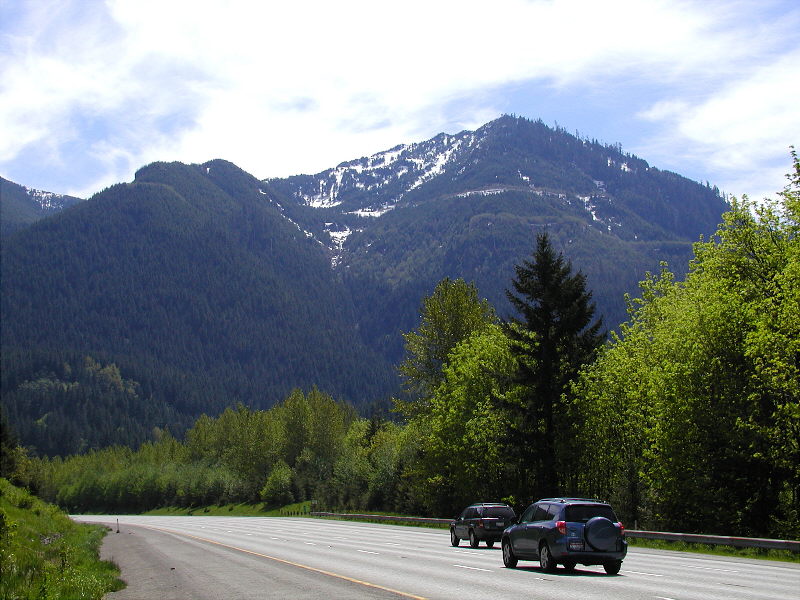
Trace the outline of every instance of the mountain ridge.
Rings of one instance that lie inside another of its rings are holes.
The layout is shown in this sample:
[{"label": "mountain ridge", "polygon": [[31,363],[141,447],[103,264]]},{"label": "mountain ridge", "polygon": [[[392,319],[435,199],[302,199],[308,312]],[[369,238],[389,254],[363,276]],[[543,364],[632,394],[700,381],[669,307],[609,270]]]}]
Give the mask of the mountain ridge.
[{"label": "mountain ridge", "polygon": [[76,197],[27,187],[0,177],[0,237],[4,237],[40,219],[54,214],[83,200]]},{"label": "mountain ridge", "polygon": [[[557,248],[576,261],[600,296],[599,307],[612,328],[627,317],[621,300],[625,292],[635,292],[646,270],[657,270],[660,260],[666,260],[685,272],[693,243],[702,235],[712,235],[727,205],[717,189],[650,166],[645,160],[610,146],[547,127],[542,123],[506,115],[474,131],[438,135],[424,142],[397,146],[374,155],[344,162],[318,174],[263,181],[293,203],[285,207],[305,230],[322,239],[332,255],[332,265],[343,274],[357,300],[374,281],[384,288],[383,298],[403,307],[399,327],[384,326],[368,343],[390,336],[394,341],[388,356],[396,362],[402,351],[399,332],[413,328],[418,299],[430,292],[438,278],[462,276],[477,283],[479,288],[501,312],[508,310],[503,288],[513,275],[513,265],[530,252],[535,230],[549,226]],[[427,245],[427,266],[439,261],[433,274],[414,255],[419,244]],[[623,266],[617,268],[602,256],[604,246],[622,257]],[[372,310],[376,302],[364,303],[359,310],[374,322],[382,318]],[[494,265],[475,250],[482,245],[486,256],[496,255]],[[443,219],[444,215],[469,216],[464,221]],[[487,271],[501,272],[504,286]],[[612,296],[618,299],[613,308],[607,300]]]},{"label": "mountain ridge", "polygon": [[[270,407],[293,388],[319,388],[366,411],[386,408],[389,396],[400,391],[395,366],[403,356],[403,333],[418,326],[420,303],[443,277],[471,280],[504,318],[510,313],[505,294],[517,264],[530,256],[537,232],[547,230],[555,247],[583,272],[609,328],[625,319],[624,293],[636,293],[638,282],[666,258],[677,272],[685,271],[694,240],[714,232],[726,205],[715,189],[654,168],[639,158],[533,121],[506,116],[472,132],[447,134],[342,163],[319,174],[260,180],[224,159],[195,164],[157,162],[140,168],[132,182],[118,184],[4,238],[2,294],[3,403],[9,414],[47,449],[46,435],[56,435],[58,418],[46,420],[25,386],[43,373],[63,373],[51,381],[66,382],[68,373],[87,355],[104,367],[117,365],[123,379],[137,382],[140,395],[124,402],[150,402],[179,433],[190,418],[240,402],[253,407]],[[86,424],[79,429],[84,449],[99,443]],[[170,427],[168,422],[148,422],[148,427]]]},{"label": "mountain ridge", "polygon": [[[665,229],[656,236],[650,230],[654,225],[636,209],[641,202],[643,193],[633,193],[624,187],[631,182],[620,182],[621,176],[636,180],[636,187],[655,189],[662,182],[669,182],[676,190],[658,200],[665,204],[680,203],[681,195],[690,189],[712,207],[701,216],[704,222],[717,219],[725,204],[716,188],[705,187],[668,171],[660,171],[634,155],[624,154],[620,148],[577,138],[563,130],[549,128],[541,122],[505,116],[474,131],[438,135],[424,142],[396,146],[373,155],[340,163],[337,167],[315,174],[263,180],[282,191],[299,204],[336,217],[331,223],[340,229],[322,229],[328,233],[336,233],[337,242],[343,246],[353,230],[354,217],[381,217],[392,210],[439,198],[515,191],[552,196],[584,208],[595,224],[622,232],[620,217],[625,216],[631,226],[641,226],[642,232],[624,231],[630,239],[658,237],[696,241],[695,227],[682,218],[685,206],[663,211],[659,218],[676,226],[672,231]],[[504,157],[506,169],[490,164],[492,183],[487,183],[486,173],[475,176],[473,167],[482,161],[481,150]],[[518,140],[508,140],[522,131],[528,139],[527,155],[519,151]],[[566,167],[553,167],[553,160],[566,160]],[[447,180],[448,192],[441,192],[443,178]],[[575,159],[583,162],[579,169]]]}]

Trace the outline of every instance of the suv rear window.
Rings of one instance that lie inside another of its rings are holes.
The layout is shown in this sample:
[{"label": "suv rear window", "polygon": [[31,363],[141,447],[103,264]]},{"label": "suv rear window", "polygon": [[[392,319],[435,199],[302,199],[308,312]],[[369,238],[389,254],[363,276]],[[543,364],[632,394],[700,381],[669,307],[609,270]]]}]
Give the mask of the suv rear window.
[{"label": "suv rear window", "polygon": [[568,505],[566,508],[566,521],[571,522],[587,522],[588,520],[597,516],[604,517],[615,523],[618,521],[612,509],[609,505]]},{"label": "suv rear window", "polygon": [[482,510],[482,516],[486,518],[506,518],[513,519],[515,515],[514,511],[509,507],[484,507]]}]

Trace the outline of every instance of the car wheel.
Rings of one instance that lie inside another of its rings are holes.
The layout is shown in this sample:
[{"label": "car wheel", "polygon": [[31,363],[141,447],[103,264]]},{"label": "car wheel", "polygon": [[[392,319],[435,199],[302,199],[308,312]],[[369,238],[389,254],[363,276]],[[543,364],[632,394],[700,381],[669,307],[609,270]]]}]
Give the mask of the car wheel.
[{"label": "car wheel", "polygon": [[557,566],[547,543],[544,543],[540,550],[540,555],[539,559],[541,568],[546,572],[550,572],[551,573],[555,571]]},{"label": "car wheel", "polygon": [[514,553],[510,543],[509,539],[503,539],[501,546],[502,548],[503,562],[506,568],[514,568],[517,566],[518,560]]},{"label": "car wheel", "polygon": [[490,540],[487,540],[486,543],[487,548],[492,548],[494,545],[494,541]]},{"label": "car wheel", "polygon": [[450,532],[450,537],[451,545],[455,547],[459,546],[460,540],[453,529],[451,529]]},{"label": "car wheel", "polygon": [[614,575],[618,574],[621,568],[622,561],[613,561],[602,564],[606,573],[610,575]]},{"label": "car wheel", "polygon": [[475,535],[474,530],[470,530],[469,533],[470,548],[478,548],[479,544],[479,541]]},{"label": "car wheel", "polygon": [[570,561],[565,561],[563,564],[564,568],[569,572],[573,572],[575,570],[577,562],[573,561],[569,560]]}]

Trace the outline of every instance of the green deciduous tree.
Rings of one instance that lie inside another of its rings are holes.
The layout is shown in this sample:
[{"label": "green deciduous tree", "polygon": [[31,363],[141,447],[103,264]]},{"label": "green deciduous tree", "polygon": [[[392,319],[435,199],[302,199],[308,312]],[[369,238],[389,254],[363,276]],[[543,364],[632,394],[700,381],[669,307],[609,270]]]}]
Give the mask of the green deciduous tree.
[{"label": "green deciduous tree", "polygon": [[520,391],[510,383],[517,364],[509,346],[509,341],[499,325],[492,325],[471,335],[453,349],[443,370],[443,380],[435,390],[431,400],[431,407],[426,421],[429,427],[420,465],[423,499],[430,514],[452,514],[477,498],[500,500],[506,490],[513,485],[514,471],[506,459],[504,448],[500,443],[508,426],[508,420],[504,411],[495,409],[492,399],[501,397],[507,399]]},{"label": "green deciduous tree", "polygon": [[420,325],[417,330],[404,334],[407,355],[398,369],[405,378],[408,389],[415,398],[413,402],[399,404],[400,410],[410,416],[426,412],[429,408],[428,399],[443,378],[442,368],[450,352],[458,343],[495,320],[494,310],[487,301],[479,298],[477,288],[461,279],[451,280],[445,277],[436,287],[432,295],[423,300]]},{"label": "green deciduous tree", "polygon": [[800,371],[800,210],[800,166],[795,155],[790,183],[776,204],[768,201],[758,205],[734,199],[715,237],[695,245],[695,258],[685,282],[676,282],[668,270],[642,283],[642,298],[631,302],[631,319],[576,384],[576,407],[583,415],[585,492],[619,499],[625,513],[649,522],[650,526],[729,534],[790,537],[798,535],[800,396],[798,386]]},{"label": "green deciduous tree", "polygon": [[293,487],[293,471],[284,461],[280,460],[272,468],[261,491],[261,497],[269,506],[280,506],[294,502]]}]

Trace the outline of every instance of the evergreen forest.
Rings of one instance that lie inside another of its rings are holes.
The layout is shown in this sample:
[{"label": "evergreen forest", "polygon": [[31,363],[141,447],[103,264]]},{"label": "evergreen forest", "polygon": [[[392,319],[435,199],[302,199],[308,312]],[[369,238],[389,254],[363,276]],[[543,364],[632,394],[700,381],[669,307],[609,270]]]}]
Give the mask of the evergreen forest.
[{"label": "evergreen forest", "polygon": [[[646,275],[637,293],[627,296],[627,320],[608,334],[588,280],[542,230],[504,288],[513,311],[499,310],[463,278],[442,278],[422,300],[416,326],[400,335],[404,353],[400,369],[407,393],[396,398],[391,415],[375,411],[369,416],[320,387],[295,388],[268,409],[240,405],[194,419],[182,439],[161,428],[139,445],[111,445],[61,457],[32,456],[4,433],[2,474],[71,511],[142,511],[161,506],[263,501],[274,506],[310,499],[320,508],[451,516],[472,501],[506,500],[518,508],[540,497],[558,494],[602,498],[613,502],[625,524],[644,529],[798,539],[800,533],[800,161],[794,152],[789,182],[775,203],[733,199],[716,233],[694,244],[688,274],[675,274],[666,265]],[[95,395],[105,397],[109,407],[151,397],[146,387],[127,380],[117,365],[96,357],[79,362],[65,355],[60,362],[41,360],[41,377],[27,382],[32,395],[54,387],[53,416],[62,402],[78,402]],[[164,209],[180,210],[180,202],[164,203]],[[155,402],[151,410],[168,410]]]}]

